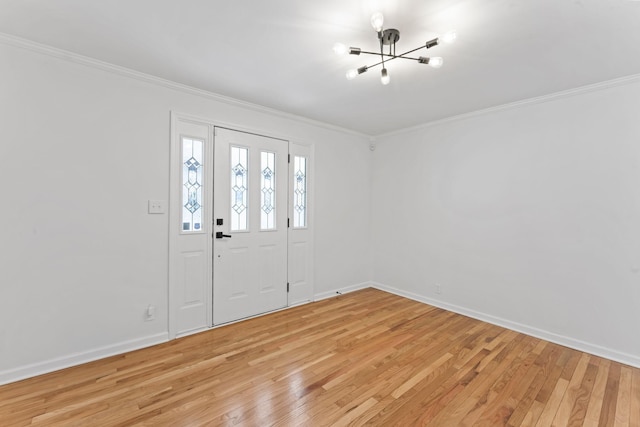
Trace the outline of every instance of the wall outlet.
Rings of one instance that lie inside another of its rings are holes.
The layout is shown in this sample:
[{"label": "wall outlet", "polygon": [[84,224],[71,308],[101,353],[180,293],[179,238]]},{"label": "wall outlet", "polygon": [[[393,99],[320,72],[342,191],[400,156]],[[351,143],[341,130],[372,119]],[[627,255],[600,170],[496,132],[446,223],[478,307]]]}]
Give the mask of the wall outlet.
[{"label": "wall outlet", "polygon": [[437,294],[441,294],[442,292],[442,288],[440,284],[436,284],[435,287],[435,293]]},{"label": "wall outlet", "polygon": [[164,214],[166,210],[166,202],[163,200],[148,200],[148,213],[151,214]]}]

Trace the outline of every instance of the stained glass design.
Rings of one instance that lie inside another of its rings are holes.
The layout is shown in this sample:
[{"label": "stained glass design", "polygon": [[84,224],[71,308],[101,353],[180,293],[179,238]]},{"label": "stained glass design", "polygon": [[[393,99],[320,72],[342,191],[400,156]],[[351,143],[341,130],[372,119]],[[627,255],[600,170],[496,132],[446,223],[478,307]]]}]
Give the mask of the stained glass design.
[{"label": "stained glass design", "polygon": [[275,192],[275,153],[271,152],[261,152],[261,230],[271,230],[275,229],[275,211],[276,207]]},{"label": "stained glass design", "polygon": [[185,232],[193,232],[202,231],[203,205],[202,207],[203,158],[203,141],[187,138],[182,138],[182,144],[183,176],[182,180],[183,186],[182,230]]},{"label": "stained glass design", "polygon": [[247,217],[248,211],[248,201],[247,197],[248,185],[248,149],[243,147],[239,147],[231,146],[231,231],[244,231],[248,229]]},{"label": "stained glass design", "polygon": [[294,200],[293,207],[293,228],[303,228],[307,226],[307,161],[306,157],[298,156],[294,156],[294,185],[293,196]]}]

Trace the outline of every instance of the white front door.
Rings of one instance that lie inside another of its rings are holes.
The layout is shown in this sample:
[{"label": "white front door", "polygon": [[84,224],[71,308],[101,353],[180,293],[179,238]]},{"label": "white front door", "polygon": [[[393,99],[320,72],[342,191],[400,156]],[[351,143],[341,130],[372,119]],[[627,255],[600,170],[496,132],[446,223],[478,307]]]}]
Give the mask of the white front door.
[{"label": "white front door", "polygon": [[287,306],[287,263],[288,151],[288,141],[215,127],[214,211],[213,228],[214,235],[213,260],[213,323],[217,325],[281,308]]}]

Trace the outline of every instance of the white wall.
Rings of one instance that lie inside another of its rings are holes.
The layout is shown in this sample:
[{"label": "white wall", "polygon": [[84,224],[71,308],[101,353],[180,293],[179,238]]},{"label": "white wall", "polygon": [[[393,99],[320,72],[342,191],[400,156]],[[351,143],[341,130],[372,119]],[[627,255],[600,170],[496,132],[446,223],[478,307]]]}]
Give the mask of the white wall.
[{"label": "white wall", "polygon": [[[383,288],[562,343],[640,366],[640,137],[640,80],[629,79],[626,83],[519,106],[442,123],[382,138],[375,152],[373,170],[373,279]],[[441,284],[442,294],[435,293],[435,284]]]},{"label": "white wall", "polygon": [[[640,83],[634,82],[430,126],[380,139],[372,158],[365,138],[249,107],[227,103],[17,47],[0,43],[0,285],[0,383],[167,339],[168,215],[147,215],[147,199],[169,199],[169,112],[173,110],[315,145],[315,292],[322,296],[369,283],[371,267],[379,287],[640,366],[640,197]],[[144,310],[149,303],[158,307],[156,321],[144,322]],[[442,285],[442,294],[434,293],[436,282]]]},{"label": "white wall", "polygon": [[[168,249],[168,215],[148,215],[148,199],[167,200],[169,196],[170,111],[175,111],[315,145],[315,209],[316,225],[315,292],[320,294],[369,281],[371,256],[369,251],[370,155],[366,138],[251,108],[235,105],[58,58],[0,42],[0,191],[2,203],[0,218],[0,384],[27,375],[161,341],[167,339]],[[148,304],[157,306],[157,320],[145,323],[143,314]],[[344,182],[352,184],[357,191],[345,191]]]}]

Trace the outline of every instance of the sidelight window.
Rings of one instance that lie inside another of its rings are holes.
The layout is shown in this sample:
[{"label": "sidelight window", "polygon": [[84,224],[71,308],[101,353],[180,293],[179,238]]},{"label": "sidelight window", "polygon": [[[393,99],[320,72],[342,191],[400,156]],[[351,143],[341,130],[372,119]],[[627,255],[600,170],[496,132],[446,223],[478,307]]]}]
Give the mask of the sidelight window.
[{"label": "sidelight window", "polygon": [[276,201],[275,184],[276,180],[275,159],[275,153],[262,151],[261,156],[261,230],[271,230],[275,229]]},{"label": "sidelight window", "polygon": [[294,175],[293,204],[293,228],[305,228],[307,225],[307,158],[302,156],[294,156]]},{"label": "sidelight window", "polygon": [[182,232],[198,232],[202,230],[203,207],[202,205],[203,159],[203,149],[204,141],[190,138],[183,137],[181,142],[182,148]]}]

